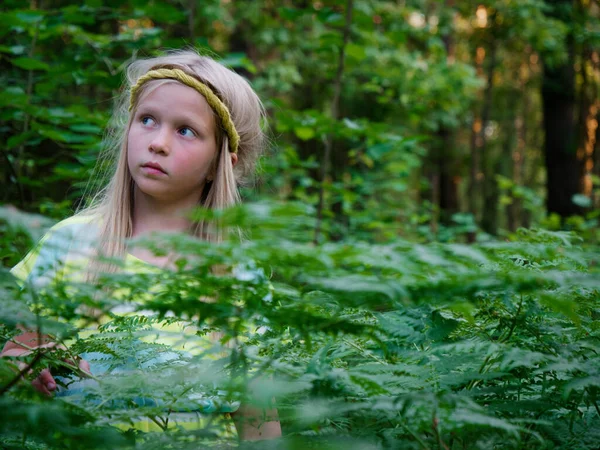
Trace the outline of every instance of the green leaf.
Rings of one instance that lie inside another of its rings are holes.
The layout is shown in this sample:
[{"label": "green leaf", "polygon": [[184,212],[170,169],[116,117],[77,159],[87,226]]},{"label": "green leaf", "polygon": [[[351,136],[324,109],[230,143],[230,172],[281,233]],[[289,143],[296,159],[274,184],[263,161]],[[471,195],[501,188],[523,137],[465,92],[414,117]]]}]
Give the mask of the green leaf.
[{"label": "green leaf", "polygon": [[355,121],[352,120],[347,118],[344,118],[343,121],[344,125],[349,129],[354,130],[362,130],[363,128],[360,124]]},{"label": "green leaf", "polygon": [[44,16],[43,12],[39,11],[30,10],[24,11],[17,12],[16,17],[21,21],[28,24],[34,24],[39,22],[43,20]]},{"label": "green leaf", "polygon": [[71,125],[69,128],[74,131],[82,133],[97,134],[101,134],[103,130],[102,129],[101,127],[95,125],[89,124],[74,124],[76,125]]},{"label": "green leaf", "polygon": [[590,198],[582,194],[574,194],[572,198],[572,202],[578,206],[579,206],[583,208],[588,208],[592,206],[592,202]]},{"label": "green leaf", "polygon": [[573,390],[577,390],[584,389],[592,387],[598,389],[596,388],[600,388],[600,375],[595,375],[582,378],[577,378],[572,380],[564,386],[564,398],[566,399]]},{"label": "green leaf", "polygon": [[496,418],[496,417],[485,415],[481,413],[472,411],[459,410],[453,412],[451,416],[451,421],[457,423],[464,425],[472,425],[478,427],[488,427],[501,429],[517,437],[519,428],[506,420]]},{"label": "green leaf", "polygon": [[6,145],[6,149],[9,150],[18,146],[24,143],[30,138],[35,135],[35,134],[30,131],[31,132],[22,133],[12,136],[7,140]]},{"label": "green leaf", "polygon": [[347,55],[358,62],[362,61],[365,57],[366,55],[366,51],[364,46],[359,45],[352,43],[348,43],[345,49]]},{"label": "green leaf", "polygon": [[2,45],[1,47],[0,45],[0,52],[5,53],[11,53],[9,54],[19,55],[24,53],[26,49],[23,45],[7,46]]},{"label": "green leaf", "polygon": [[62,142],[70,144],[77,143],[91,143],[97,140],[97,138],[93,136],[74,133],[69,132],[59,128],[52,128],[46,125],[34,124],[35,128],[39,133],[41,135],[47,138],[57,142]]},{"label": "green leaf", "polygon": [[16,66],[26,70],[40,70],[47,71],[51,68],[48,64],[33,58],[25,57],[21,57],[17,58],[11,59],[11,63]]},{"label": "green leaf", "polygon": [[314,138],[315,134],[314,128],[310,127],[304,127],[300,126],[302,127],[295,127],[294,130],[295,135],[300,139],[304,141],[310,140],[310,139]]}]

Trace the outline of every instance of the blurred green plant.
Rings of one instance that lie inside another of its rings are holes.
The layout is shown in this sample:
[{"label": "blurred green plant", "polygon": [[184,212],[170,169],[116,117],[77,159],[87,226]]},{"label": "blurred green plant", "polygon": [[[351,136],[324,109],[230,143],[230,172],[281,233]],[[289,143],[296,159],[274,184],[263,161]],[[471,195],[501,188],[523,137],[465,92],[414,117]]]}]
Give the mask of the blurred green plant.
[{"label": "blurred green plant", "polygon": [[[273,443],[242,444],[242,448],[346,448],[351,441],[356,448],[447,448],[451,449],[594,448],[600,433],[598,343],[599,286],[598,248],[586,244],[573,232],[521,230],[506,242],[490,241],[474,245],[452,243],[418,244],[397,239],[383,246],[356,241],[311,245],[312,224],[303,205],[258,203],[221,212],[197,211],[197,215],[246,230],[249,240],[228,239],[219,246],[177,235],[136,243],[180,254],[179,270],[137,275],[109,274],[95,284],[59,283],[44,290],[20,289],[5,271],[2,277],[1,332],[4,341],[18,333],[17,323],[53,334],[58,341],[68,344],[68,352],[40,350],[20,359],[34,370],[25,377],[31,379],[41,367],[65,367],[64,360],[73,353],[98,352],[101,363],[115,369],[84,383],[77,394],[50,400],[37,395],[29,384],[15,376],[14,359],[0,360],[2,395],[1,445],[11,448],[80,448],[83,442],[93,448],[193,448],[210,436],[214,429],[191,430],[167,424],[176,411],[200,410],[240,399],[261,407],[276,400],[285,437]],[[96,323],[88,311],[108,311],[123,303],[138,311],[127,316],[115,315],[93,332],[83,332],[82,323]],[[158,326],[166,324],[183,326],[170,336],[187,349],[184,353],[154,342]],[[206,334],[219,329],[222,336],[197,355],[192,350]],[[152,419],[165,431],[133,431],[133,422]],[[155,296],[135,300],[151,286],[162,286]],[[214,275],[213,266],[228,268],[229,275]],[[214,439],[217,448],[235,444],[231,441]],[[207,303],[198,299],[210,297],[217,301]]]}]

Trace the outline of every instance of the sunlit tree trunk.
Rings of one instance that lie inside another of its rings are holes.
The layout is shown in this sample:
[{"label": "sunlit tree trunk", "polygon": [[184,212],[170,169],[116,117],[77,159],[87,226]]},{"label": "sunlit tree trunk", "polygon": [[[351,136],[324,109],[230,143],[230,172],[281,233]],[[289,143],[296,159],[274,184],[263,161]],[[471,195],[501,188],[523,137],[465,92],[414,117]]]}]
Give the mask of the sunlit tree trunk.
[{"label": "sunlit tree trunk", "polygon": [[[596,50],[592,51],[591,60],[595,84],[594,92],[595,106],[595,117],[590,122],[590,127],[589,132],[593,134],[593,139],[592,154],[590,158],[592,165],[591,174],[599,179],[600,179],[600,52]],[[592,193],[593,206],[596,208],[600,208],[600,187],[597,187]]]},{"label": "sunlit tree trunk", "polygon": [[[527,60],[521,66],[519,73],[519,87],[522,97],[522,102],[519,111],[514,120],[514,124],[516,135],[516,144],[512,156],[512,181],[519,186],[524,184],[524,170],[528,133],[528,119],[530,111],[528,86],[527,82],[529,78],[529,64]],[[523,216],[523,204],[521,199],[513,197],[512,202],[507,209],[509,230],[514,231],[524,223]],[[529,60],[531,54],[526,51],[525,59]]]},{"label": "sunlit tree trunk", "polygon": [[[596,123],[595,140],[594,150],[592,159],[594,164],[592,172],[596,177],[600,178],[600,120],[600,115],[597,115]],[[593,195],[594,195],[594,208],[600,208],[600,194],[598,194],[598,191],[595,191]]]},{"label": "sunlit tree trunk", "polygon": [[[579,92],[579,111],[578,115],[579,135],[579,143],[577,153],[578,159],[582,161],[583,176],[581,189],[586,196],[592,199],[592,206],[595,202],[594,195],[593,178],[595,162],[595,150],[597,138],[598,121],[600,105],[600,77],[598,73],[599,57],[598,52],[589,41],[584,41],[577,49],[580,59],[578,60],[579,74],[581,82]],[[594,15],[600,15],[600,4],[592,5],[591,0],[576,0],[575,5],[575,18],[582,29],[586,29],[588,22]]]}]

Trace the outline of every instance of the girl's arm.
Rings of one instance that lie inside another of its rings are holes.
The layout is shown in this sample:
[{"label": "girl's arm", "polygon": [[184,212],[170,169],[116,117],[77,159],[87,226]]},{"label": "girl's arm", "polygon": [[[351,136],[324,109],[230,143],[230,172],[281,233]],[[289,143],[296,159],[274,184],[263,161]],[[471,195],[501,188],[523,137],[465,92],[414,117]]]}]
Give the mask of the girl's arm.
[{"label": "girl's arm", "polygon": [[[29,354],[32,348],[50,348],[56,344],[52,341],[49,336],[45,335],[40,336],[37,332],[26,331],[12,339],[14,340],[7,341],[4,347],[0,353],[0,357],[10,357],[23,356]],[[36,390],[46,395],[50,396],[52,392],[56,390],[57,385],[48,368],[44,368],[40,374],[32,383]],[[23,370],[21,363],[19,366],[20,370]]]},{"label": "girl's arm", "polygon": [[281,426],[279,421],[277,409],[273,408],[268,410],[261,409],[245,405],[241,405],[237,411],[231,414],[238,433],[241,440],[248,440],[252,441],[278,438],[282,436]]},{"label": "girl's arm", "polygon": [[12,340],[7,341],[0,354],[0,357],[9,356],[21,356],[29,354],[32,349],[43,348],[50,348],[56,345],[48,335],[41,335],[34,331],[28,331],[20,326],[17,327],[24,332],[14,337]]},{"label": "girl's arm", "polygon": [[[45,348],[54,348],[57,344],[47,335],[41,335],[36,332],[29,331],[25,331],[6,343],[4,347],[0,353],[0,357],[12,357],[23,356],[31,353],[32,349]],[[48,368],[44,368],[39,375],[32,383],[35,389],[44,394],[50,396],[52,392],[56,390],[57,384]],[[88,362],[80,359],[78,365],[80,370],[85,373],[90,373],[90,367]],[[19,367],[21,371],[27,366],[20,362]]]}]

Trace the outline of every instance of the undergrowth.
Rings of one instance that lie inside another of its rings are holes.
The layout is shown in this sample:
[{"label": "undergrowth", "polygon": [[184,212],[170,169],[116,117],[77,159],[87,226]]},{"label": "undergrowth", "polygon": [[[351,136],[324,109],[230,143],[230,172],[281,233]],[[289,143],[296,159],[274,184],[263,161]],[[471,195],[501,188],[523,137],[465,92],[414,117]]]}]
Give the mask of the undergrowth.
[{"label": "undergrowth", "polygon": [[[198,448],[199,443],[216,448],[342,449],[594,449],[600,441],[599,275],[597,247],[587,245],[574,233],[524,229],[507,240],[468,245],[449,243],[418,244],[397,240],[381,245],[347,241],[316,246],[309,243],[305,212],[292,206],[252,205],[220,213],[220,222],[247,230],[247,239],[229,239],[218,246],[181,236],[162,237],[151,244],[160,251],[174,250],[180,257],[175,271],[104,275],[96,283],[66,282],[39,288],[27,283],[22,288],[5,268],[1,275],[0,333],[4,342],[19,333],[17,324],[51,334],[65,348],[36,350],[26,357],[1,359],[0,444],[3,448],[58,449],[91,448],[129,449]],[[274,442],[238,444],[235,438],[224,437],[210,418],[234,410],[240,401],[262,408],[277,407],[285,437]],[[19,361],[29,367],[21,372],[30,380],[45,366],[61,377],[61,394],[50,400],[38,394],[17,374]],[[72,363],[80,354],[101,369],[92,377],[82,377]],[[190,410],[206,414],[201,426],[186,428],[176,418]],[[3,249],[14,234],[3,232]]]}]

